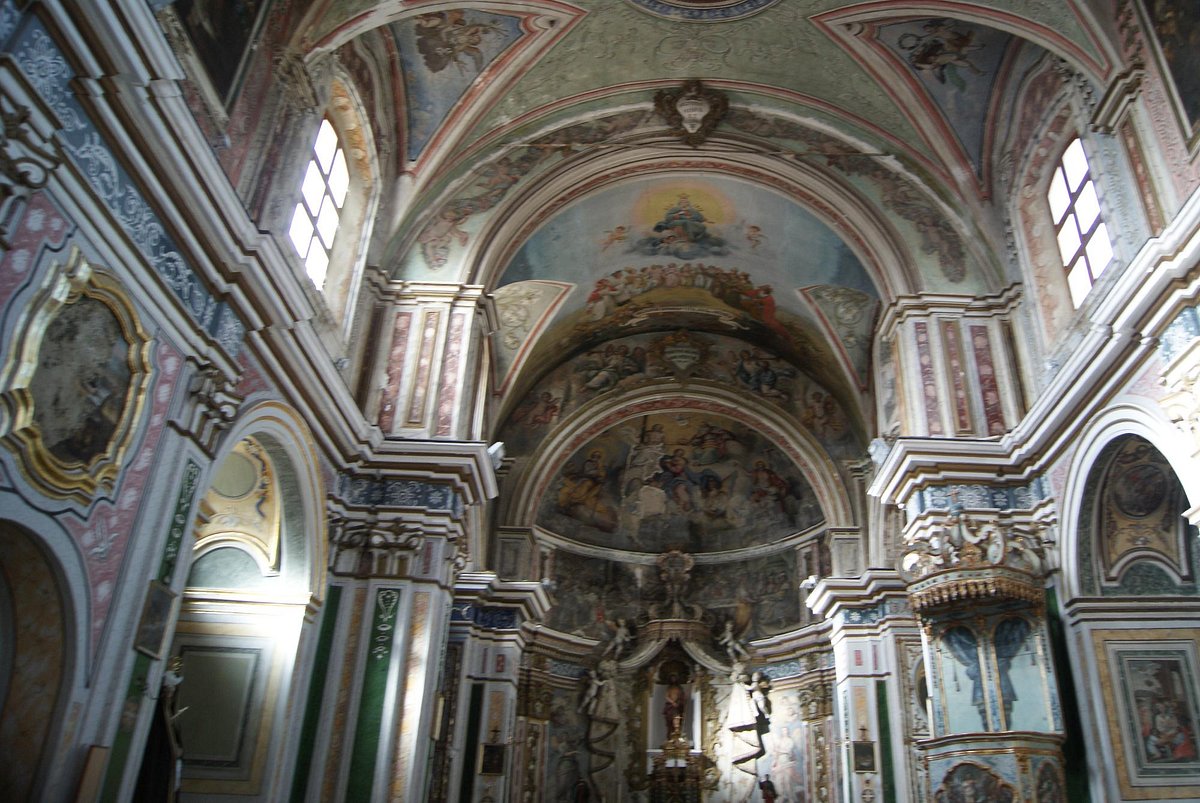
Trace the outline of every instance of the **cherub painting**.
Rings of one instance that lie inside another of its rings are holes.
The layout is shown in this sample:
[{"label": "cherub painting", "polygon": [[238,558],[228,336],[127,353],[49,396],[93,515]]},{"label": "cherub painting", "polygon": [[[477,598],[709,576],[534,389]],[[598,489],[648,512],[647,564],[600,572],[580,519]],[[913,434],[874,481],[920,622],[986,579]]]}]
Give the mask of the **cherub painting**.
[{"label": "cherub painting", "polygon": [[425,64],[432,72],[440,72],[451,64],[455,65],[460,73],[466,73],[467,66],[463,57],[468,57],[476,75],[484,68],[484,55],[480,46],[485,36],[499,33],[501,29],[494,23],[469,22],[466,17],[467,11],[459,9],[435,12],[419,15],[416,20],[417,43]]},{"label": "cherub painting", "polygon": [[971,61],[970,54],[981,49],[982,45],[973,42],[975,32],[954,27],[946,19],[933,19],[924,23],[921,34],[909,33],[900,37],[899,46],[908,52],[908,60],[913,69],[930,73],[938,82],[944,84],[948,81],[960,89],[965,89],[965,83],[958,69],[962,69],[978,76],[984,72]]}]

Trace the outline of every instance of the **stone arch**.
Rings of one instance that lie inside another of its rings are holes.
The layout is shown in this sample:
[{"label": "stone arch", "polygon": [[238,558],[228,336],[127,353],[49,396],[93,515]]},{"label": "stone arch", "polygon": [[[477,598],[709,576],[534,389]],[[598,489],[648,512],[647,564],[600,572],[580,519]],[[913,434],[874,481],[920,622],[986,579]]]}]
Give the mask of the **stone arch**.
[{"label": "stone arch", "polygon": [[[293,409],[272,401],[253,405],[230,432],[216,458],[194,525],[196,540],[171,654],[181,659],[183,680],[177,694],[184,767],[184,791],[279,797],[283,778],[271,769],[294,749],[300,734],[286,726],[286,714],[296,706],[309,670],[298,660],[316,634],[308,615],[325,593],[326,528],[323,505],[325,483],[319,471],[320,462],[307,427]],[[224,710],[223,717],[190,717],[189,711]]]},{"label": "stone arch", "polygon": [[1082,532],[1081,522],[1088,514],[1089,484],[1099,480],[1096,472],[1117,441],[1129,437],[1140,438],[1160,454],[1170,466],[1175,479],[1179,482],[1187,505],[1193,505],[1200,496],[1200,480],[1195,471],[1187,469],[1193,461],[1184,451],[1176,429],[1159,411],[1140,400],[1129,399],[1105,412],[1082,434],[1080,447],[1071,462],[1060,503],[1060,543],[1063,578],[1063,603],[1087,593],[1081,575],[1081,538],[1091,534]]},{"label": "stone arch", "polygon": [[74,605],[62,564],[35,532],[13,521],[0,521],[0,751],[6,757],[0,770],[0,786],[14,799],[38,799],[37,790],[47,783],[57,757],[56,745],[80,652],[76,636],[80,631],[74,616]]}]

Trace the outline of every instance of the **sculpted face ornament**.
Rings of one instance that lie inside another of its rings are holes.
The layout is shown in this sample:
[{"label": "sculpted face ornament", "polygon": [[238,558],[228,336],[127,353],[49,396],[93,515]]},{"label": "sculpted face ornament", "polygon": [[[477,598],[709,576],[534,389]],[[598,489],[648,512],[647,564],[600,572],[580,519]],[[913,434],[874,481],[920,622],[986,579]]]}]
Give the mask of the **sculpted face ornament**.
[{"label": "sculpted face ornament", "polygon": [[678,90],[660,90],[655,96],[655,109],[666,121],[674,133],[690,146],[697,147],[705,141],[728,110],[728,100],[724,93],[704,87],[698,80],[689,80]]}]

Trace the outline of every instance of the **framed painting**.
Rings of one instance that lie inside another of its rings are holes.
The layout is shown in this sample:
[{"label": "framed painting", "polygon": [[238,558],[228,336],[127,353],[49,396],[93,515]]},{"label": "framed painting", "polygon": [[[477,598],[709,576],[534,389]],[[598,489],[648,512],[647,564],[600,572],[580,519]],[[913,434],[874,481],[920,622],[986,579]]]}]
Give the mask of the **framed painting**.
[{"label": "framed painting", "polygon": [[24,313],[0,373],[0,440],[18,455],[25,478],[47,496],[85,503],[112,492],[146,402],[151,371],[150,338],[143,328],[131,299],[113,276],[90,265],[75,248],[65,263],[53,265]]},{"label": "framed painting", "polygon": [[485,775],[502,775],[504,772],[506,753],[504,744],[483,744],[480,765],[480,774]]},{"label": "framed painting", "polygon": [[854,741],[852,744],[852,758],[853,768],[855,772],[876,772],[876,764],[875,743],[872,741]]},{"label": "framed painting", "polygon": [[[1162,632],[1159,638],[1130,639],[1127,631],[1121,631],[1122,640],[1103,640],[1102,686],[1110,698],[1108,704],[1121,715],[1108,723],[1115,749],[1126,759],[1118,764],[1123,797],[1131,799],[1158,799],[1194,796],[1196,786],[1200,784],[1200,747],[1197,742],[1196,728],[1200,721],[1200,664],[1197,659],[1197,642],[1176,629]],[[1093,635],[1100,641],[1103,630]]]}]

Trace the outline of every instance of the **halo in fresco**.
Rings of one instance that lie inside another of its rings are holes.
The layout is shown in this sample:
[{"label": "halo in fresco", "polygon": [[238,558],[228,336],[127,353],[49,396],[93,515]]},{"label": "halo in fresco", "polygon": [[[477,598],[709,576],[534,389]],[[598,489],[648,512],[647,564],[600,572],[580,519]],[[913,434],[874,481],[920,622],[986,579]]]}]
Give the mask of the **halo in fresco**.
[{"label": "halo in fresco", "polygon": [[623,421],[583,445],[558,470],[538,502],[537,525],[582,543],[630,551],[657,553],[675,548],[694,553],[733,550],[777,540],[818,524],[824,518],[813,490],[790,459],[757,431],[723,416],[699,410],[648,415]]}]

